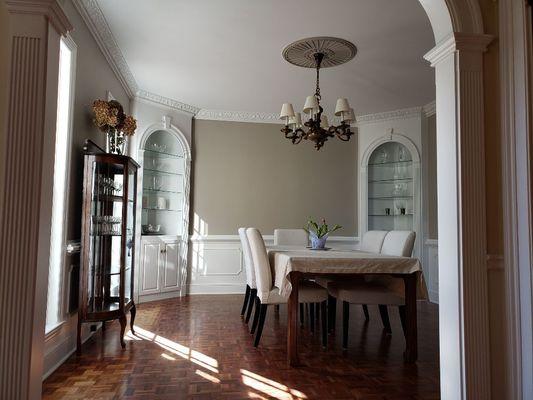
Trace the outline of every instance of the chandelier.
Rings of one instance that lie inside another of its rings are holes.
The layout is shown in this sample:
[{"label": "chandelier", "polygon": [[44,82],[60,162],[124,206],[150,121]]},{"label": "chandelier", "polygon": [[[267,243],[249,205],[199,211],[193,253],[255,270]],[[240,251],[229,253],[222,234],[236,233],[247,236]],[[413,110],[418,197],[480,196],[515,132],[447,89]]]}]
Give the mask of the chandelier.
[{"label": "chandelier", "polygon": [[285,125],[281,130],[287,139],[291,140],[294,145],[305,139],[314,142],[314,146],[318,151],[329,138],[336,137],[343,141],[349,141],[354,132],[350,131],[350,124],[355,121],[354,111],[350,106],[346,98],[339,98],[336,103],[335,116],[340,117],[341,124],[337,126],[330,126],[321,106],[320,79],[320,69],[339,65],[349,61],[354,58],[357,52],[355,45],[343,39],[328,37],[316,37],[299,40],[289,45],[283,50],[283,56],[288,62],[301,67],[316,69],[316,87],[314,95],[306,97],[303,112],[310,117],[302,125],[302,118],[301,113],[295,113],[291,103],[283,103],[279,119],[285,120]]}]

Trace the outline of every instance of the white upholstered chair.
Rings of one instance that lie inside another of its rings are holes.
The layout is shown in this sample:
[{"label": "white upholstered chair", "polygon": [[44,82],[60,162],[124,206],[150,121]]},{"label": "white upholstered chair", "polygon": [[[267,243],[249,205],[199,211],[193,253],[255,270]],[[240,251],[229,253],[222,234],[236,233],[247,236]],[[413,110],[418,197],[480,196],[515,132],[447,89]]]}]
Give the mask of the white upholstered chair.
[{"label": "white upholstered chair", "polygon": [[[257,289],[256,306],[251,332],[256,334],[254,345],[256,348],[259,344],[264,324],[268,305],[284,304],[288,301],[279,294],[279,290],[273,284],[273,278],[270,264],[263,238],[259,230],[255,228],[248,228],[246,232],[251,252],[255,273]],[[323,288],[313,282],[306,281],[302,281],[299,291],[299,303],[322,303],[324,317],[326,314],[326,309],[327,291]],[[326,318],[322,318],[322,335],[324,347],[327,342],[327,323]]]},{"label": "white upholstered chair", "polygon": [[245,317],[245,322],[248,323],[251,315],[257,292],[256,285],[255,272],[249,244],[246,232],[246,228],[242,227],[238,229],[243,255],[246,277],[246,288],[245,295],[241,312],[241,317]]},{"label": "white upholstered chair", "polygon": [[274,244],[282,246],[300,246],[304,247],[308,245],[309,241],[308,234],[304,229],[274,229]]},{"label": "white upholstered chair", "polygon": [[[349,304],[378,305],[385,331],[391,334],[391,330],[387,306],[390,305],[399,306],[400,317],[405,334],[405,300],[403,292],[395,289],[396,283],[404,284],[397,279],[389,276],[377,277],[370,280],[342,283],[344,282],[336,282],[328,286],[329,293],[339,301],[343,301],[343,348],[347,347],[349,315]],[[411,256],[415,239],[415,232],[409,231],[390,231],[385,236],[381,249],[381,253],[392,256],[407,257]]]},{"label": "white upholstered chair", "polygon": [[[372,231],[368,231],[364,233],[361,239],[359,250],[362,251],[372,253],[380,253],[383,243],[388,231],[378,230],[374,230]],[[334,330],[336,322],[336,298],[330,295],[328,302],[328,314],[330,330]],[[324,278],[317,278],[316,282],[323,287],[328,288],[328,285],[336,280]],[[366,321],[369,321],[369,313],[367,304],[362,304],[362,307]]]},{"label": "white upholstered chair", "polygon": [[380,253],[382,248],[383,243],[388,231],[376,230],[368,231],[363,234],[360,245],[360,250],[362,251],[374,253]]}]

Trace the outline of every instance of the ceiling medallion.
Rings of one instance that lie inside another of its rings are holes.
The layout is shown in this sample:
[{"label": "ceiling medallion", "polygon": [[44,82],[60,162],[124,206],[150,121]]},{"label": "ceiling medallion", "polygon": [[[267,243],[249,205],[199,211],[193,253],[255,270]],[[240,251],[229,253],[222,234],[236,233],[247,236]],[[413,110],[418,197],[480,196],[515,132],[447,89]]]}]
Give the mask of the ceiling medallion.
[{"label": "ceiling medallion", "polygon": [[[292,64],[303,67],[316,69],[316,84],[315,95],[307,96],[303,110],[304,113],[309,115],[309,119],[302,124],[301,113],[295,113],[291,103],[284,103],[279,118],[285,120],[285,126],[281,130],[287,139],[291,140],[293,144],[299,144],[303,139],[313,141],[318,151],[328,139],[336,136],[343,141],[348,141],[353,134],[350,128],[350,123],[355,122],[355,115],[346,98],[339,98],[336,104],[335,115],[341,117],[341,124],[337,126],[329,126],[326,116],[322,116],[323,110],[320,104],[321,97],[319,83],[320,69],[340,65],[349,61],[355,57],[357,49],[354,44],[343,39],[328,37],[314,37],[296,41],[284,48],[282,53],[285,60]],[[303,125],[308,128],[307,132],[302,129]]]}]

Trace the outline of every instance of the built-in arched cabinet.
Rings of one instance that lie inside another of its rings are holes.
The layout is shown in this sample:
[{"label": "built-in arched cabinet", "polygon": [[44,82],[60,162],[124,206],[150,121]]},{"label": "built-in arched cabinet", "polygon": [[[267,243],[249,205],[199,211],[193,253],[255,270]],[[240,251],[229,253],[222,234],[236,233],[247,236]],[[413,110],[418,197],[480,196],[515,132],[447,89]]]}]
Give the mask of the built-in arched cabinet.
[{"label": "built-in arched cabinet", "polygon": [[190,148],[185,138],[177,128],[158,124],[148,129],[140,141],[138,155],[141,162],[140,186],[141,206],[140,214],[141,252],[139,259],[138,290],[138,301],[140,302],[180,296],[184,294],[187,267],[189,191],[190,167]]},{"label": "built-in arched cabinet", "polygon": [[368,165],[368,230],[413,230],[414,203],[413,194],[413,166],[412,157],[408,149],[400,143],[390,141],[380,145],[371,153]]},{"label": "built-in arched cabinet", "polygon": [[[402,135],[397,134],[392,136],[389,135],[373,142],[364,152],[361,165],[360,204],[360,230],[361,234],[369,230],[413,230],[420,236],[420,218],[421,214],[420,197],[420,159],[418,150],[410,139]],[[418,243],[414,250],[414,255],[419,257],[420,251]],[[416,240],[420,243],[420,237]]]}]

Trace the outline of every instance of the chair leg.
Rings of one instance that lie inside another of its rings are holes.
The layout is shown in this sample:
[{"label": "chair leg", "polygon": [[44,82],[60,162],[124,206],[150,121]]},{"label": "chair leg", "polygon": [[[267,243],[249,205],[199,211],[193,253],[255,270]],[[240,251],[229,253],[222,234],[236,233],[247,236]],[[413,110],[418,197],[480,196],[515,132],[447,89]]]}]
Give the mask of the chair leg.
[{"label": "chair leg", "polygon": [[322,344],[325,349],[327,347],[328,327],[328,322],[329,316],[327,312],[327,301],[323,301],[321,304],[321,311],[322,333]]},{"label": "chair leg", "polygon": [[399,308],[399,312],[402,328],[405,337],[406,335],[406,310],[405,305],[402,305],[397,308]]},{"label": "chair leg", "polygon": [[260,309],[260,313],[259,318],[256,335],[254,342],[254,347],[258,347],[261,337],[265,320],[268,305],[266,304],[261,304]]},{"label": "chair leg", "polygon": [[328,327],[330,332],[334,332],[335,330],[336,318],[336,302],[337,302],[336,298],[330,295],[328,295],[328,303],[327,307],[328,313]]},{"label": "chair leg", "polygon": [[315,316],[317,322],[320,316],[320,303],[315,303],[315,311],[316,313]]},{"label": "chair leg", "polygon": [[365,304],[362,305],[362,306],[365,318],[365,321],[368,322],[369,320],[369,315],[368,306]]},{"label": "chair leg", "polygon": [[253,321],[250,333],[253,334],[255,333],[257,326],[259,318],[260,312],[261,300],[260,302],[259,297],[256,297],[255,304],[255,309]]},{"label": "chair leg", "polygon": [[392,334],[392,329],[391,329],[388,311],[388,309],[386,305],[379,304],[381,305],[378,305],[379,310],[383,325],[385,330],[387,334]]},{"label": "chair leg", "polygon": [[309,305],[310,309],[310,332],[313,333],[314,333],[315,317],[315,305],[314,303],[310,303]]},{"label": "chair leg", "polygon": [[250,295],[250,291],[251,289],[249,285],[246,285],[246,289],[243,304],[241,310],[241,318],[245,318],[244,317],[248,304]]},{"label": "chair leg", "polygon": [[300,303],[299,308],[300,326],[303,327],[304,325],[304,313],[305,315],[304,304],[302,303]]},{"label": "chair leg", "polygon": [[275,313],[278,314],[279,314],[280,310],[280,306],[281,305],[277,304],[275,306]]},{"label": "chair leg", "polygon": [[348,343],[348,338],[349,318],[349,311],[350,305],[347,301],[343,301],[343,336],[342,343],[343,349],[347,349]]},{"label": "chair leg", "polygon": [[251,289],[249,298],[248,307],[246,315],[245,321],[248,325],[250,319],[253,308],[253,306],[257,297],[257,289]]}]

